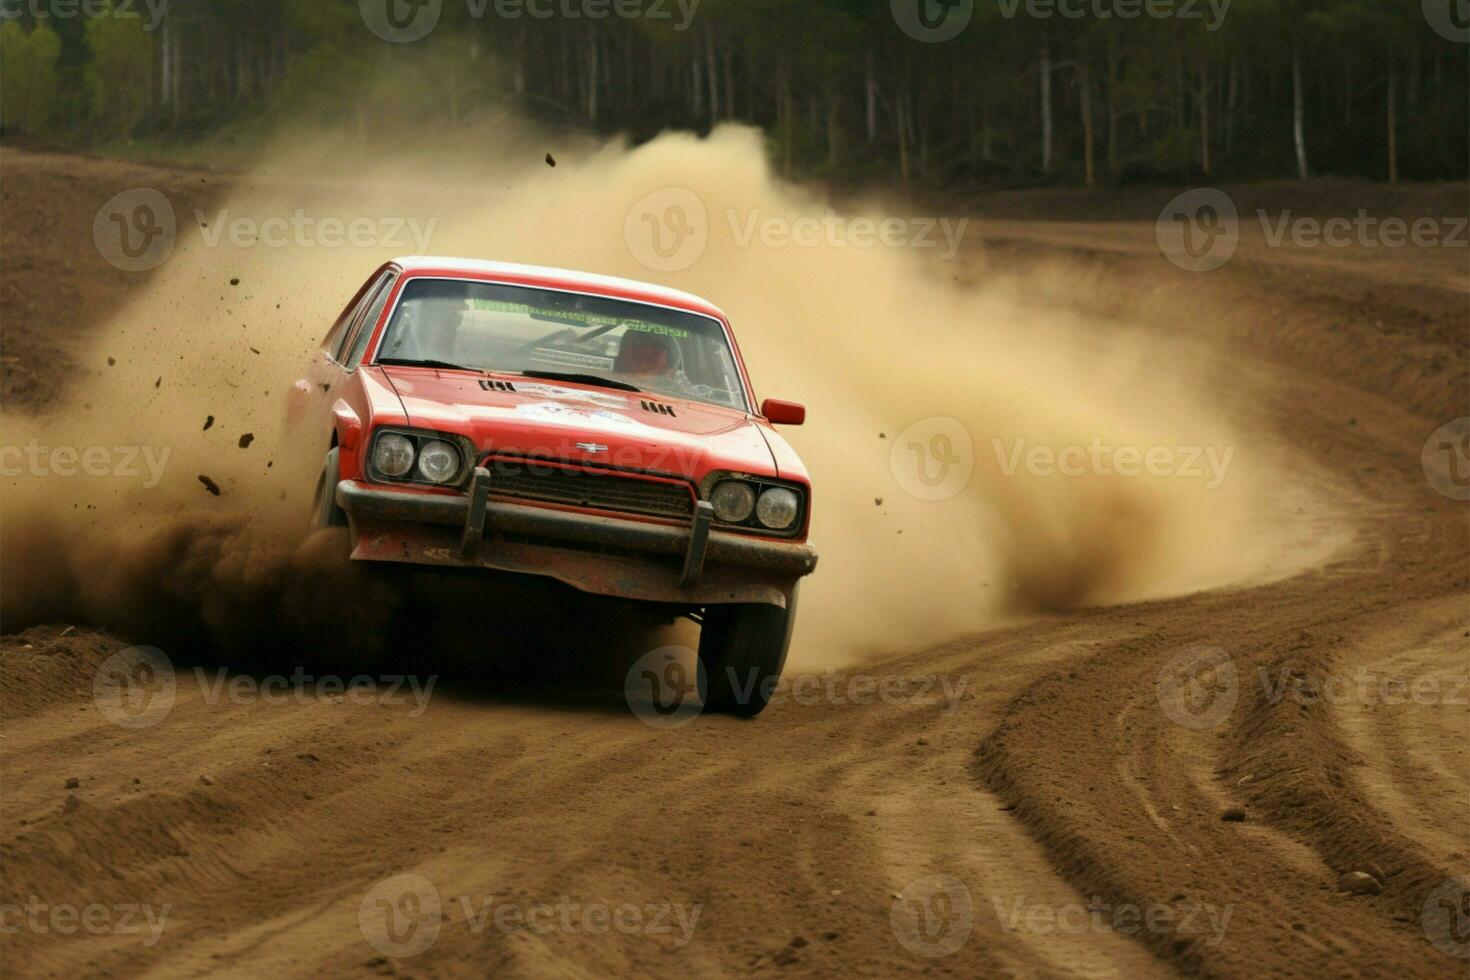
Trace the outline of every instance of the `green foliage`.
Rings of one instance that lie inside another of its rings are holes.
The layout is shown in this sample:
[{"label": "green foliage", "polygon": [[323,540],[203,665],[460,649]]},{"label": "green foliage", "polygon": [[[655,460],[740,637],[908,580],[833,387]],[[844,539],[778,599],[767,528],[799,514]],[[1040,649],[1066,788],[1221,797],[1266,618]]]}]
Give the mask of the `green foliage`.
[{"label": "green foliage", "polygon": [[42,23],[28,30],[15,20],[0,24],[0,70],[3,74],[3,82],[0,86],[0,121],[6,128],[32,134],[42,131],[55,116],[58,106],[58,79],[57,64],[60,52],[60,39],[46,24]]},{"label": "green foliage", "polygon": [[152,33],[145,31],[143,20],[108,16],[89,19],[86,25],[86,38],[92,59],[85,72],[85,84],[90,96],[91,123],[100,135],[128,137],[147,112],[152,102],[152,70],[154,59],[154,43]]},{"label": "green foliage", "polygon": [[[483,124],[512,108],[539,120],[646,139],[670,127],[702,131],[729,120],[761,127],[782,170],[844,177],[933,181],[1077,182],[1090,170],[1100,180],[1271,177],[1294,173],[1292,66],[1301,65],[1305,141],[1313,170],[1386,177],[1388,95],[1394,93],[1399,174],[1426,179],[1464,178],[1470,138],[1464,123],[1470,50],[1433,32],[1414,0],[1269,0],[1133,5],[1131,19],[1117,0],[1052,5],[1026,0],[976,0],[968,28],[944,43],[925,43],[903,33],[883,0],[641,0],[664,17],[618,17],[625,0],[593,17],[593,0],[539,0],[537,8],[555,16],[500,17],[494,0],[471,4],[447,0],[431,35],[414,43],[391,44],[368,31],[357,0],[211,0],[170,5],[165,31],[143,33],[140,20],[107,18],[58,21],[59,60],[49,30],[33,21],[5,24],[4,117],[11,130],[32,131],[48,116],[64,131],[111,139],[136,136],[165,142],[225,131],[245,142],[284,124],[334,128],[369,143],[374,133]],[[1155,9],[1193,12],[1192,18],[1149,16]]]}]

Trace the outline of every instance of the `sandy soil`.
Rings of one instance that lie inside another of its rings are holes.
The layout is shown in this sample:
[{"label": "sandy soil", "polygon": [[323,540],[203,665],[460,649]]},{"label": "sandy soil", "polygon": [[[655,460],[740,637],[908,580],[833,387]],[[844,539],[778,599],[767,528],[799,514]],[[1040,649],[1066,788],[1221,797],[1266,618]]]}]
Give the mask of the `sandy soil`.
[{"label": "sandy soil", "polygon": [[[1329,507],[1300,515],[1303,541],[1333,532],[1346,542],[1313,567],[1283,580],[1134,604],[1056,613],[809,679],[841,693],[778,702],[753,724],[712,717],[662,731],[630,714],[616,686],[569,698],[558,666],[507,690],[464,670],[426,698],[311,694],[278,702],[211,696],[221,657],[181,663],[168,716],[146,729],[117,726],[92,688],[103,662],[137,638],[88,625],[39,624],[0,638],[4,792],[0,802],[0,966],[9,975],[615,975],[756,974],[1135,977],[1156,975],[1465,977],[1470,908],[1456,876],[1470,876],[1470,710],[1465,683],[1470,632],[1470,510],[1431,487],[1420,456],[1432,431],[1466,412],[1470,341],[1470,268],[1464,251],[1383,256],[1243,247],[1240,258],[1209,276],[1158,276],[1151,224],[990,221],[974,266],[1019,268],[1064,254],[1089,274],[1150,284],[1117,300],[1129,323],[1175,338],[1199,335],[1235,426],[1289,445]],[[4,389],[9,408],[37,412],[76,378],[74,345],[127,288],[58,228],[87,228],[97,202],[135,182],[138,169],[105,162],[8,154],[3,176]],[[148,182],[187,197],[208,195],[199,174],[150,172]],[[859,677],[905,684],[906,697],[877,698],[847,684]],[[1339,877],[1366,873],[1371,894],[1345,893]],[[95,930],[54,913],[70,906],[99,918]]]}]

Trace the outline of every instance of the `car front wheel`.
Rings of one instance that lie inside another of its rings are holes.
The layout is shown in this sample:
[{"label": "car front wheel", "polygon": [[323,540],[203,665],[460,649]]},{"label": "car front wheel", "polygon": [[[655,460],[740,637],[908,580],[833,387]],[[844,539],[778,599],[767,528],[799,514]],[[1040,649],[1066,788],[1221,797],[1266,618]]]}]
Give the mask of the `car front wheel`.
[{"label": "car front wheel", "polygon": [[698,654],[706,676],[705,710],[753,718],[767,706],[783,669],[790,643],[796,608],[796,593],[794,589],[785,608],[767,604],[732,604],[707,606],[704,613]]},{"label": "car front wheel", "polygon": [[327,453],[317,485],[313,503],[310,526],[313,531],[333,527],[346,527],[348,523],[346,515],[337,504],[335,500],[337,485],[340,480],[339,451],[335,446]]}]

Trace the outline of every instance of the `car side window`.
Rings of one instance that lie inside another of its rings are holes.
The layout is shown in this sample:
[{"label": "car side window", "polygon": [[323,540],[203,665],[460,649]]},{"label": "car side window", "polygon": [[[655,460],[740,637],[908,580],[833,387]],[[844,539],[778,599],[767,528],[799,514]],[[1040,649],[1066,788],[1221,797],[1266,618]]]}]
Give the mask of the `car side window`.
[{"label": "car side window", "polygon": [[380,289],[376,297],[367,311],[352,343],[349,355],[342,363],[349,370],[355,369],[363,356],[367,345],[373,335],[374,329],[393,290],[397,278],[390,274]]},{"label": "car side window", "polygon": [[365,294],[362,301],[354,311],[350,324],[333,353],[334,359],[341,364],[346,364],[346,354],[351,348],[369,309],[383,291],[387,282],[392,278],[392,272],[385,272]]},{"label": "car side window", "polygon": [[357,314],[369,300],[372,294],[369,287],[342,312],[323,342],[321,348],[334,358],[342,346],[346,335]]}]

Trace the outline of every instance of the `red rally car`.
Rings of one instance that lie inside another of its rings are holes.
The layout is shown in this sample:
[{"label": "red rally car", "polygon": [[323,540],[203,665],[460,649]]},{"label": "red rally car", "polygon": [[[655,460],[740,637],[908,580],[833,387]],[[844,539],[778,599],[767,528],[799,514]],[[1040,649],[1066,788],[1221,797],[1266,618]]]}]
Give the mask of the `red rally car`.
[{"label": "red rally car", "polygon": [[586,592],[651,603],[700,622],[707,709],[754,715],[766,705],[789,648],[799,580],[814,570],[818,556],[807,540],[811,516],[811,482],[798,456],[772,426],[803,424],[805,408],[783,400],[757,402],[726,315],[699,297],[643,283],[555,269],[457,259],[415,257],[391,261],[373,274],[343,311],[293,392],[292,416],[323,460],[312,513],[316,527],[350,525],[353,559],[490,569],[555,579]]}]

